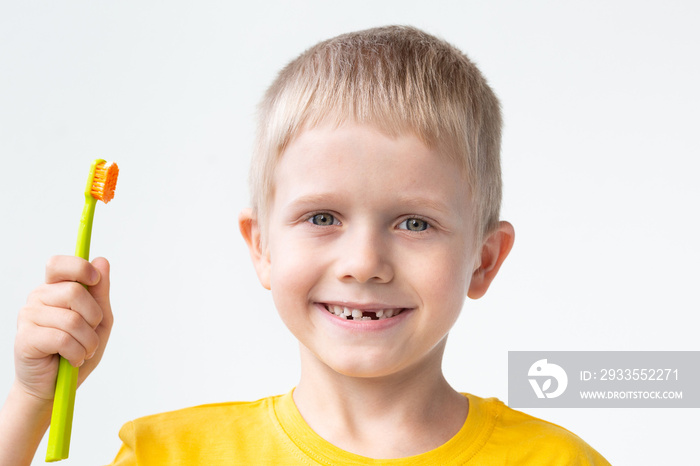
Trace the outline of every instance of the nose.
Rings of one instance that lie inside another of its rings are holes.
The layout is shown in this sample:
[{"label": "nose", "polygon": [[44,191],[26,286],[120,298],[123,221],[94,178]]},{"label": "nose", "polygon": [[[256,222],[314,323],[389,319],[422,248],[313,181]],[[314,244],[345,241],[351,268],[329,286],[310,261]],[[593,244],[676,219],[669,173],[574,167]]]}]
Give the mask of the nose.
[{"label": "nose", "polygon": [[346,238],[340,245],[339,258],[337,262],[337,272],[338,278],[344,281],[352,280],[362,283],[368,282],[381,283],[387,283],[391,281],[394,275],[390,247],[385,236],[380,232],[374,231],[368,227],[359,228],[346,232]]}]

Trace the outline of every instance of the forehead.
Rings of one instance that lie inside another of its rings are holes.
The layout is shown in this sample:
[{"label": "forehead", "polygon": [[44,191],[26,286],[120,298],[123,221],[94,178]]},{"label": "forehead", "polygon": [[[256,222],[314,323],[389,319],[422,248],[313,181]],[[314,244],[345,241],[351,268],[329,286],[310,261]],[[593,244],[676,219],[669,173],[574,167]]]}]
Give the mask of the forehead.
[{"label": "forehead", "polygon": [[287,147],[280,159],[274,173],[274,197],[277,201],[304,196],[346,196],[373,202],[424,199],[435,204],[443,204],[450,210],[464,207],[470,203],[468,186],[463,171],[456,162],[436,149],[427,146],[419,137],[412,133],[390,135],[370,125],[347,122],[340,125],[324,124],[302,131]]}]

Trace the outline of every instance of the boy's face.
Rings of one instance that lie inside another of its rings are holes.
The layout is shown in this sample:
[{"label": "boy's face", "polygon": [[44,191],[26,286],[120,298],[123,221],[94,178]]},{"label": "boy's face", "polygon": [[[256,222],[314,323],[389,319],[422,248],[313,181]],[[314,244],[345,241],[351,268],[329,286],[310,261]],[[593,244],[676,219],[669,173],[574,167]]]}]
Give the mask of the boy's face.
[{"label": "boy's face", "polygon": [[[441,356],[445,338],[460,312],[474,272],[479,265],[478,248],[474,241],[475,221],[466,183],[458,166],[426,146],[414,135],[408,134],[393,138],[369,126],[347,123],[337,128],[327,125],[304,131],[288,146],[276,168],[269,218],[267,250],[259,255],[255,265],[263,285],[271,289],[276,306],[284,322],[306,349],[319,361],[341,374],[358,377],[373,377],[389,375]],[[338,316],[345,308],[349,309],[350,317]],[[354,320],[360,311],[365,319]]]}]

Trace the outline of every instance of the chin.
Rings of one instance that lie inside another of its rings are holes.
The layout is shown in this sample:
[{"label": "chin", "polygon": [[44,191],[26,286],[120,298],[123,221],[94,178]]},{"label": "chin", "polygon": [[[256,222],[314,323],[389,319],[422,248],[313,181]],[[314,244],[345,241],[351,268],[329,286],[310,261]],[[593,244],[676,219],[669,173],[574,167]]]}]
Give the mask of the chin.
[{"label": "chin", "polygon": [[352,359],[346,357],[320,358],[320,361],[333,371],[344,376],[356,378],[379,378],[389,376],[395,374],[401,370],[401,366],[398,362],[392,362],[385,356],[379,356],[372,354],[368,354]]}]

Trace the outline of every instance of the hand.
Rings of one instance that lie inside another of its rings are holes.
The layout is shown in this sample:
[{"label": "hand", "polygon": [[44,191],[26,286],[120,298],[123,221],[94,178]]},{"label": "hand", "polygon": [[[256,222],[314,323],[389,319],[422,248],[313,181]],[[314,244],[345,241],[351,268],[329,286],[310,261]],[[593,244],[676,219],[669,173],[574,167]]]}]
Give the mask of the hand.
[{"label": "hand", "polygon": [[60,354],[74,366],[79,367],[78,386],[93,371],[101,359],[112,327],[113,319],[109,297],[109,264],[105,258],[99,258],[90,263],[80,258],[71,256],[53,256],[46,265],[46,283],[33,291],[29,296],[26,305],[19,313],[17,334],[15,342],[15,383],[22,391],[39,399],[49,401],[53,399]]}]

